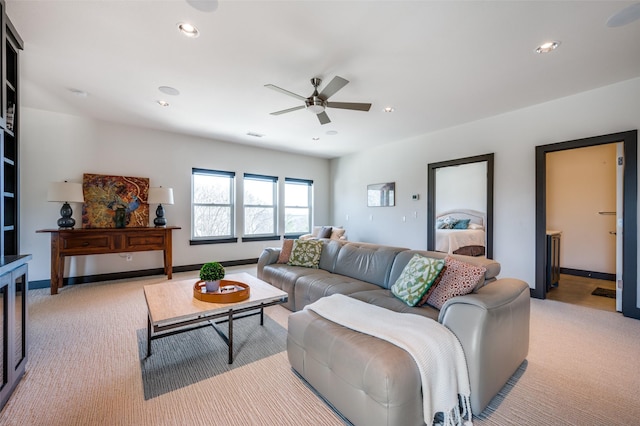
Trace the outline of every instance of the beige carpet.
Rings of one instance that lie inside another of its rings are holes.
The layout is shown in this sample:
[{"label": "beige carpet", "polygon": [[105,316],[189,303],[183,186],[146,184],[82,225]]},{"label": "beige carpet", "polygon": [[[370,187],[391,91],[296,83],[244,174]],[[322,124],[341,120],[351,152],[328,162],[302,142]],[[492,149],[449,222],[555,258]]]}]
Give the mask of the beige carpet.
[{"label": "beige carpet", "polygon": [[[146,308],[142,291],[142,285],[166,281],[162,276],[149,279],[77,285],[63,289],[58,296],[50,296],[46,289],[29,291],[30,333],[28,371],[0,416],[0,425],[277,425],[341,425],[341,420],[294,375],[283,352],[145,401],[137,342],[136,330],[146,327]],[[612,313],[550,301],[532,300],[531,348],[527,363],[481,417],[473,419],[476,425],[637,425],[640,418],[640,373],[637,367],[640,350],[640,322]],[[289,311],[280,306],[268,309],[268,315],[284,328]],[[175,278],[196,277],[195,273],[174,274]],[[218,354],[222,363],[227,362],[225,354]]]}]

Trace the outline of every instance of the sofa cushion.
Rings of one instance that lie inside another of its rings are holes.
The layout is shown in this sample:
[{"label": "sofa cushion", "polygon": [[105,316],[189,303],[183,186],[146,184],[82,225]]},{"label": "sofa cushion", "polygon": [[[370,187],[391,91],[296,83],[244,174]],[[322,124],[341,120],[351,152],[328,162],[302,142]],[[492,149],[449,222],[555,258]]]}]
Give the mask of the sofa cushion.
[{"label": "sofa cushion", "polygon": [[332,229],[330,238],[336,240],[338,240],[342,238],[345,234],[346,230],[342,228],[334,227]]},{"label": "sofa cushion", "polygon": [[383,246],[366,243],[358,243],[348,242],[343,245],[338,254],[334,272],[346,276],[378,285],[385,288],[389,288],[389,273],[396,254],[407,249],[402,248]]},{"label": "sofa cushion", "polygon": [[277,263],[282,264],[288,263],[292,251],[293,245],[293,239],[285,239],[284,238],[282,247],[278,258]]},{"label": "sofa cushion", "polygon": [[421,301],[424,295],[432,286],[442,271],[445,264],[445,260],[425,257],[419,254],[415,254],[405,267],[400,276],[391,287],[391,292],[409,306],[415,306]]},{"label": "sofa cushion", "polygon": [[310,274],[302,276],[296,281],[295,288],[295,304],[296,310],[301,310],[307,305],[314,302],[323,297],[338,293],[346,295],[356,292],[379,289],[380,287],[376,285],[337,274],[326,273],[325,271],[319,270],[317,272],[324,272],[323,274]]},{"label": "sofa cushion", "polygon": [[291,266],[287,264],[270,264],[264,266],[259,278],[288,293],[288,301],[282,305],[291,311],[295,311],[295,297],[296,283],[299,278],[306,275],[322,273],[329,275],[329,273],[320,269],[295,266]]},{"label": "sofa cushion", "polygon": [[332,227],[330,226],[323,226],[319,232],[317,236],[317,238],[330,238],[331,236],[332,231]]},{"label": "sofa cushion", "polygon": [[320,259],[319,268],[330,272],[334,272],[337,257],[340,250],[343,244],[343,242],[336,240],[325,239],[321,240],[323,245],[322,253]]},{"label": "sofa cushion", "polygon": [[318,268],[322,251],[323,245],[322,241],[316,240],[294,240],[292,251],[288,264],[292,266],[300,266],[312,268]]},{"label": "sofa cushion", "polygon": [[428,305],[411,307],[393,295],[389,289],[377,289],[375,290],[368,290],[349,294],[348,296],[372,304],[392,310],[396,312],[415,314],[428,317],[437,321],[438,319],[439,311],[436,309]]},{"label": "sofa cushion", "polygon": [[428,304],[440,310],[445,302],[454,297],[471,293],[484,278],[486,268],[466,263],[447,255],[446,260],[446,269],[440,282],[427,300]]}]

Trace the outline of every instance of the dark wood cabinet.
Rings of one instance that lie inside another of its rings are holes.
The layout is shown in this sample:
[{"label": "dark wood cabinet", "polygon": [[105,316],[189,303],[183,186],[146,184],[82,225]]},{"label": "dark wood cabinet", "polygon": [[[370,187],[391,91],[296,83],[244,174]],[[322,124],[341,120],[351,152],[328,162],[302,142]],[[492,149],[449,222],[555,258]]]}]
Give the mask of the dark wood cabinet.
[{"label": "dark wood cabinet", "polygon": [[172,231],[181,227],[169,226],[165,227],[131,228],[117,228],[61,229],[46,229],[36,231],[40,233],[51,233],[51,294],[57,294],[59,288],[63,287],[64,263],[65,257],[70,256],[116,253],[162,250],[164,254],[164,272],[170,280],[172,276]]},{"label": "dark wood cabinet", "polygon": [[0,1],[2,34],[0,45],[2,49],[2,91],[0,124],[2,128],[0,135],[0,150],[2,160],[0,168],[0,188],[2,192],[0,199],[0,210],[1,214],[0,227],[0,255],[19,255],[19,176],[18,139],[19,109],[19,52],[24,47],[21,39],[5,13],[5,6],[4,1]]},{"label": "dark wood cabinet", "polygon": [[1,59],[0,74],[1,87],[0,92],[0,256],[0,376],[0,410],[4,406],[25,372],[27,357],[27,297],[28,291],[27,264],[32,255],[19,255],[19,160],[18,156],[19,84],[19,52],[23,47],[23,43],[6,15],[4,0],[0,0],[0,55]]},{"label": "dark wood cabinet", "polygon": [[24,376],[27,360],[28,339],[27,328],[28,312],[27,308],[28,286],[28,271],[27,262],[31,259],[31,255],[24,256],[4,256],[0,258],[0,334],[1,338],[0,353],[0,375],[2,376],[0,384],[0,410],[5,405],[20,380]]}]

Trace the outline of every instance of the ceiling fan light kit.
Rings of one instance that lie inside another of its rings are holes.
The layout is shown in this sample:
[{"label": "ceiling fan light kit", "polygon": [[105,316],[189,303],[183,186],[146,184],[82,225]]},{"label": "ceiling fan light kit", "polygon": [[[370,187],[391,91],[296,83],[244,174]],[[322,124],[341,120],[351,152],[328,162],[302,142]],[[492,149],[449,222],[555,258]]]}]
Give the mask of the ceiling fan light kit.
[{"label": "ceiling fan light kit", "polygon": [[320,78],[312,78],[310,81],[314,88],[312,95],[306,98],[302,96],[281,88],[272,84],[266,84],[265,87],[272,89],[284,94],[295,98],[304,101],[304,105],[273,112],[270,115],[279,115],[305,108],[317,116],[320,123],[325,124],[330,123],[331,121],[325,111],[326,108],[335,108],[362,111],[369,111],[371,104],[367,103],[333,102],[328,102],[328,99],[350,82],[349,81],[336,75],[322,91],[318,94],[318,88],[322,81]]}]

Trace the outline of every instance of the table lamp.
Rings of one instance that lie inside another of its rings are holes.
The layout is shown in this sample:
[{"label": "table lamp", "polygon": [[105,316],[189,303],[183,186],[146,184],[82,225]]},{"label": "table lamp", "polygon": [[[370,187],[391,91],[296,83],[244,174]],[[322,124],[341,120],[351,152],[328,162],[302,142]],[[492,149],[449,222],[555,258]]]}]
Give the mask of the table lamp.
[{"label": "table lamp", "polygon": [[164,208],[161,204],[167,204],[171,205],[174,204],[173,192],[173,188],[155,187],[150,187],[148,195],[148,204],[158,204],[156,211],[156,217],[153,222],[156,227],[165,227],[167,223],[167,219],[164,216]]},{"label": "table lamp", "polygon": [[72,183],[65,181],[63,182],[56,182],[50,183],[47,196],[47,200],[50,202],[62,202],[63,204],[60,211],[61,218],[58,219],[57,224],[60,229],[73,229],[76,222],[72,217],[73,211],[69,203],[84,203],[83,190],[82,183]]}]

